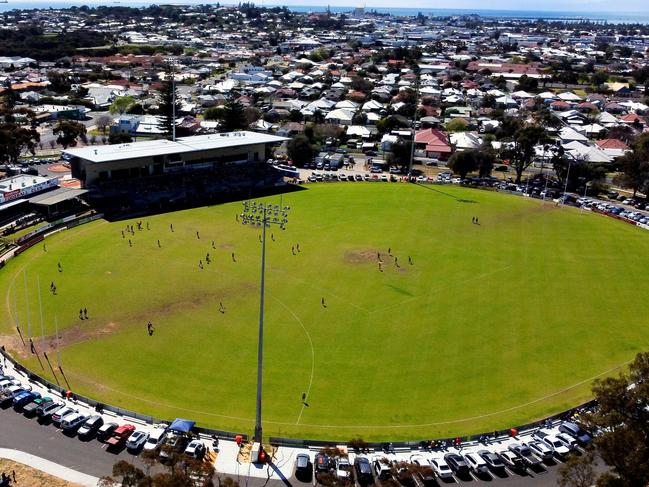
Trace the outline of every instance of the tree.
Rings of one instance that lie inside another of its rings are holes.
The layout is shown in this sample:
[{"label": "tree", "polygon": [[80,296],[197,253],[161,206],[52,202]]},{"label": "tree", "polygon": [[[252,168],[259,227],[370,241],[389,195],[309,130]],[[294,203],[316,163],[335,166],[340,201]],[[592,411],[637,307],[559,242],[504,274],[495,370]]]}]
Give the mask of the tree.
[{"label": "tree", "polygon": [[558,484],[562,487],[590,487],[595,484],[596,476],[593,466],[597,464],[591,451],[579,456],[571,455],[558,469]]},{"label": "tree", "polygon": [[509,160],[516,173],[516,183],[520,184],[522,176],[524,170],[531,165],[535,156],[535,146],[545,141],[547,137],[546,132],[544,127],[536,125],[529,125],[518,130],[514,135],[513,140],[502,153],[502,157]]},{"label": "tree", "polygon": [[69,92],[71,88],[71,82],[69,78],[66,74],[53,71],[47,74],[50,85],[49,86],[50,89],[55,92],[61,94]]},{"label": "tree", "polygon": [[107,128],[111,126],[113,122],[113,118],[110,116],[106,114],[100,116],[95,120],[95,124],[102,132],[105,136]]},{"label": "tree", "polygon": [[85,140],[87,130],[85,126],[81,123],[69,120],[60,120],[53,130],[53,134],[57,136],[56,142],[66,148],[77,145],[77,139]]},{"label": "tree", "polygon": [[468,130],[468,123],[465,119],[461,118],[455,118],[447,123],[445,128],[449,132],[462,132]]},{"label": "tree", "polygon": [[303,167],[305,163],[309,163],[312,161],[314,154],[314,150],[307,137],[303,134],[299,134],[289,141],[287,148],[288,155],[296,166]]},{"label": "tree", "polygon": [[476,171],[479,167],[478,151],[474,150],[455,152],[448,161],[448,166],[454,173],[459,174],[462,179],[466,177],[468,173]]},{"label": "tree", "polygon": [[399,139],[394,143],[392,144],[391,149],[390,163],[401,168],[402,172],[406,172],[409,167],[412,153],[412,143],[413,142],[401,139]]},{"label": "tree", "polygon": [[180,110],[180,103],[174,77],[176,72],[171,64],[166,63],[164,73],[164,80],[159,95],[159,128],[168,139],[171,139],[175,131],[175,120]]},{"label": "tree", "polygon": [[4,164],[13,164],[17,163],[18,159],[23,153],[28,152],[35,153],[35,150],[40,140],[40,135],[35,129],[21,126],[13,122],[11,123],[4,123],[0,124],[0,161]]},{"label": "tree", "polygon": [[8,82],[2,94],[2,102],[4,110],[13,111],[17,103],[20,99],[20,97],[16,91],[12,87],[11,83]]},{"label": "tree", "polygon": [[127,133],[111,133],[108,138],[108,142],[111,144],[114,144],[129,143],[133,140],[131,135]]},{"label": "tree", "polygon": [[593,440],[598,456],[612,469],[597,479],[597,485],[601,487],[626,487],[645,486],[649,484],[649,405],[649,353],[645,352],[637,355],[633,363],[629,366],[628,373],[596,380],[593,386],[594,397],[598,405],[595,411],[582,417],[587,428],[601,433]]},{"label": "tree", "polygon": [[243,129],[247,127],[247,123],[243,105],[237,101],[230,101],[224,106],[222,124],[220,128],[221,132],[229,132]]},{"label": "tree", "polygon": [[135,102],[134,97],[130,96],[122,96],[116,98],[111,104],[109,108],[109,112],[113,114],[117,114],[122,115],[127,112],[127,111]]},{"label": "tree", "polygon": [[633,196],[635,197],[638,190],[643,190],[646,195],[649,188],[649,134],[643,134],[637,138],[632,147],[632,152],[625,155],[618,159],[618,166],[621,174],[618,178],[619,182],[629,187],[633,190]]},{"label": "tree", "polygon": [[524,74],[520,78],[518,84],[518,88],[523,91],[532,92],[538,90],[538,82],[535,78],[531,78]]}]

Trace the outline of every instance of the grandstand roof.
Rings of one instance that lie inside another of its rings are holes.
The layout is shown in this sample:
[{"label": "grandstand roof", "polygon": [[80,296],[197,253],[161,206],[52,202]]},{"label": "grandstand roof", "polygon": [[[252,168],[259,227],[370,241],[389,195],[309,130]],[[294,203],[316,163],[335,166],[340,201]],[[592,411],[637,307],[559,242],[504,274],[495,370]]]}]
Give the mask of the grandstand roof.
[{"label": "grandstand roof", "polygon": [[71,149],[63,151],[67,155],[80,158],[93,163],[99,163],[164,155],[184,153],[250,145],[282,142],[290,139],[282,137],[248,131],[222,133],[178,138],[175,142],[163,139],[148,141]]}]

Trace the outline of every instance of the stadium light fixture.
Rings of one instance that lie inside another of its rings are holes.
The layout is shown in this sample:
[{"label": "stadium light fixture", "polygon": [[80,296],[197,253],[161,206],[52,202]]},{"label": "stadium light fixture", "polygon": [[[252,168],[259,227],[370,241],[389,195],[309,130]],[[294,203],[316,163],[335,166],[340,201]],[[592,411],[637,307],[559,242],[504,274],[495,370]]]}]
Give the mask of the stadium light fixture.
[{"label": "stadium light fixture", "polygon": [[262,230],[262,242],[260,295],[258,346],[257,382],[256,403],[256,413],[254,441],[261,444],[262,440],[262,383],[263,349],[265,272],[266,246],[266,229],[276,224],[280,229],[285,230],[288,220],[287,218],[290,207],[276,204],[250,201],[243,201],[243,210],[240,216],[242,224],[260,227]]}]

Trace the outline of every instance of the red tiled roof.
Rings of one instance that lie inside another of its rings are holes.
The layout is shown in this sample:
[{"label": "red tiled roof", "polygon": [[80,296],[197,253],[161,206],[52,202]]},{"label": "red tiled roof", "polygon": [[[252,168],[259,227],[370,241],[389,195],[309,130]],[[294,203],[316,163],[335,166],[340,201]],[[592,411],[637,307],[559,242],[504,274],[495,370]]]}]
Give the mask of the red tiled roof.
[{"label": "red tiled roof", "polygon": [[415,142],[421,144],[426,143],[426,151],[431,152],[448,153],[452,152],[452,148],[449,142],[448,136],[443,132],[437,129],[431,129],[421,130],[415,133]]},{"label": "red tiled roof", "polygon": [[629,148],[626,143],[618,139],[604,139],[596,141],[596,143],[600,149],[613,149],[628,150]]}]

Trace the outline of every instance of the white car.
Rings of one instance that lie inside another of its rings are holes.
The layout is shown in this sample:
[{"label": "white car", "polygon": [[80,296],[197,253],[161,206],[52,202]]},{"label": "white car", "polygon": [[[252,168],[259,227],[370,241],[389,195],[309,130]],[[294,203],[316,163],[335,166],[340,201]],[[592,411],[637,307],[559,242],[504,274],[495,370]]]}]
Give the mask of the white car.
[{"label": "white car", "polygon": [[137,450],[145,444],[149,437],[149,433],[139,430],[137,430],[131,434],[126,442],[126,448],[130,450]]},{"label": "white car", "polygon": [[351,478],[352,466],[348,459],[344,457],[337,458],[335,463],[336,469],[335,473],[337,477],[343,479],[347,479]]},{"label": "white car", "polygon": [[452,470],[450,468],[446,462],[443,458],[432,458],[430,461],[432,467],[437,476],[443,479],[452,478],[453,474]]},{"label": "white car", "polygon": [[547,461],[551,460],[553,455],[553,451],[545,444],[540,441],[536,440],[527,443],[527,446],[531,449],[533,453],[537,456],[543,461]]},{"label": "white car", "polygon": [[411,462],[419,467],[417,475],[423,484],[427,485],[434,481],[434,472],[432,468],[431,464],[427,458],[420,454],[415,454],[410,457]]},{"label": "white car", "polygon": [[148,451],[150,450],[154,450],[162,445],[166,436],[167,430],[166,428],[156,428],[150,434],[147,440],[144,445],[143,449]]},{"label": "white car", "polygon": [[203,443],[199,440],[192,440],[186,448],[184,452],[187,455],[193,458],[202,458],[205,454],[205,447]]},{"label": "white car", "polygon": [[553,435],[548,435],[541,437],[539,437],[540,441],[553,451],[554,454],[560,457],[563,457],[569,453],[570,453],[570,449],[568,448]]},{"label": "white car", "polygon": [[577,450],[578,449],[578,445],[576,440],[572,437],[564,433],[558,433],[556,436],[557,440],[560,442],[567,448],[571,451]]},{"label": "white car", "polygon": [[483,475],[488,473],[489,469],[487,464],[484,459],[480,457],[477,453],[468,453],[463,455],[464,460],[471,470],[477,475]]}]

